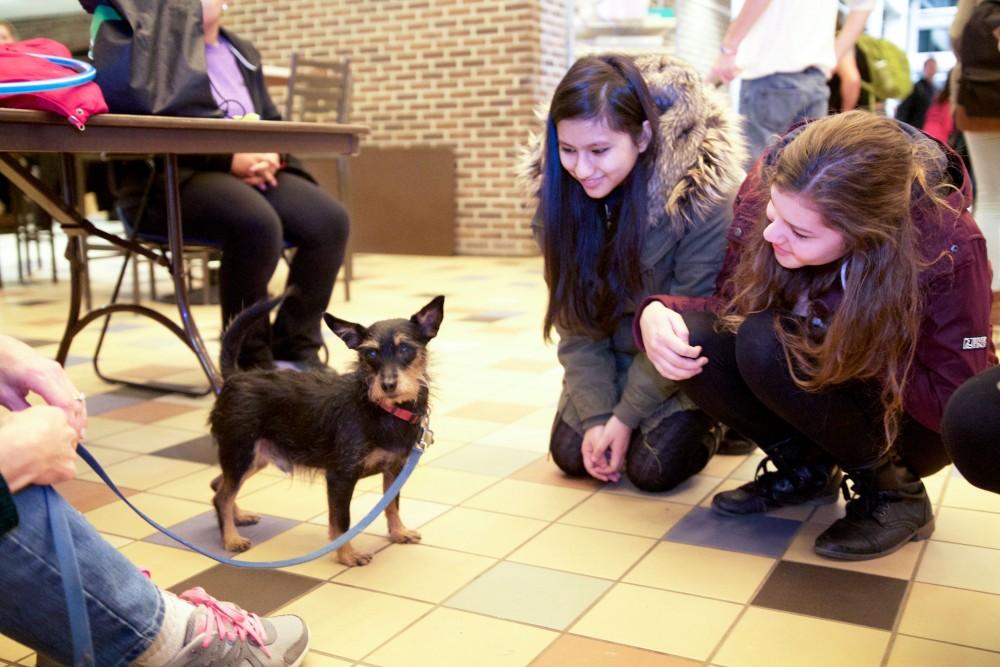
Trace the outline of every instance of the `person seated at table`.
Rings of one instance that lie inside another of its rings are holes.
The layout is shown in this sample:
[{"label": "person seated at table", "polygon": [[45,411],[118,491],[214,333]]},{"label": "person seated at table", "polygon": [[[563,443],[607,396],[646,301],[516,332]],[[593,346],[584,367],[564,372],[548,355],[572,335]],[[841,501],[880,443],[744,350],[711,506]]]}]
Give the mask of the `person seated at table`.
[{"label": "person seated at table", "polygon": [[[859,560],[880,557],[933,533],[934,517],[923,479],[951,462],[940,428],[944,406],[959,385],[996,362],[990,328],[991,272],[984,236],[968,211],[972,193],[959,157],[910,125],[862,111],[851,111],[797,127],[766,152],[739,192],[720,293],[714,300],[655,296],[637,313],[637,327],[651,363],[666,377],[676,380],[702,410],[753,439],[767,454],[752,482],[714,495],[712,509],[726,516],[744,516],[794,504],[835,502],[844,470],[853,492],[844,515],[816,538],[815,552],[834,559]],[[955,461],[964,473],[972,460],[991,463],[996,457],[987,445]],[[698,311],[716,306],[720,315]]]},{"label": "person seated at table", "polygon": [[[73,650],[63,583],[49,522],[46,495],[43,486],[75,478],[76,443],[86,435],[87,415],[85,403],[62,367],[16,339],[0,334],[0,404],[12,412],[0,414],[0,582],[6,602],[0,606],[0,633],[62,664],[73,664]],[[59,495],[54,503],[66,517],[80,571],[94,651],[93,664],[101,666],[138,665],[142,667],[235,664],[241,659],[256,665],[282,667],[301,664],[308,650],[309,633],[303,621],[294,614],[263,619],[226,602],[219,602],[197,587],[176,596],[155,586],[150,579],[98,533],[94,527]],[[44,399],[45,405],[28,405],[29,392]]]},{"label": "person seated at table", "polygon": [[[346,210],[316,184],[293,158],[272,153],[239,153],[232,155],[193,156],[180,158],[180,199],[184,239],[208,241],[221,245],[220,296],[223,325],[246,307],[266,297],[268,283],[281,257],[285,240],[296,248],[288,273],[288,286],[295,288],[282,303],[272,327],[263,319],[246,337],[238,362],[240,367],[270,368],[275,365],[305,368],[321,366],[318,351],[322,344],[320,319],[329,302],[335,280],[345,256],[349,224]],[[280,115],[265,87],[260,55],[250,43],[220,27],[226,5],[220,0],[202,0],[207,69],[214,98],[227,118],[256,114],[263,120],[280,120]],[[120,205],[129,221],[138,223],[144,233],[166,234],[166,209],[161,165],[151,171],[140,162],[130,162],[116,166]]]}]

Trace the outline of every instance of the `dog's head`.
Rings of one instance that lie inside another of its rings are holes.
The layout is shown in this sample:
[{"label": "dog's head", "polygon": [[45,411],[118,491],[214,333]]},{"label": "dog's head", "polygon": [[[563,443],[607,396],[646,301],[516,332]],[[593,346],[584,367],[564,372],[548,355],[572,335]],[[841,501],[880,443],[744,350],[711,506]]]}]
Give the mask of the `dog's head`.
[{"label": "dog's head", "polygon": [[393,319],[379,321],[367,327],[340,319],[328,313],[324,315],[325,322],[336,335],[343,340],[347,347],[358,352],[357,368],[367,375],[369,399],[384,406],[417,401],[421,388],[428,386],[427,363],[427,343],[437,335],[443,316],[444,296],[437,296],[409,319]]}]

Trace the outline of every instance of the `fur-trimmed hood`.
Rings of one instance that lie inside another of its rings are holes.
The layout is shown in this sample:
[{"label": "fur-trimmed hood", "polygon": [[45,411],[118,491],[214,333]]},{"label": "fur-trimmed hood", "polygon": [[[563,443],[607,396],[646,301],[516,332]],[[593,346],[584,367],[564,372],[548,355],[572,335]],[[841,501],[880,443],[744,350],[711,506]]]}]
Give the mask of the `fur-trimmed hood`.
[{"label": "fur-trimmed hood", "polygon": [[[738,187],[744,176],[743,167],[747,156],[738,115],[729,109],[720,95],[706,86],[694,68],[677,58],[663,55],[648,55],[635,58],[635,63],[642,74],[661,113],[659,121],[660,148],[654,172],[657,176],[648,183],[650,226],[654,227],[667,220],[680,231],[710,214]],[[544,135],[538,134],[531,137],[525,153],[521,172],[533,196],[539,192],[544,154]]]}]

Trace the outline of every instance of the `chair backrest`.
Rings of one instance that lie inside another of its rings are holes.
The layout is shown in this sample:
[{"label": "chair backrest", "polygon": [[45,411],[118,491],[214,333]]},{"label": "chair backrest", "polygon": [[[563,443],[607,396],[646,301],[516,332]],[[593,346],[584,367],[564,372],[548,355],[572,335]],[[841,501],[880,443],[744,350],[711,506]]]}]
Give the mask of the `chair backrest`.
[{"label": "chair backrest", "polygon": [[292,53],[284,119],[292,121],[320,121],[344,123],[348,122],[351,86],[350,58],[329,61],[301,58],[298,53]]}]

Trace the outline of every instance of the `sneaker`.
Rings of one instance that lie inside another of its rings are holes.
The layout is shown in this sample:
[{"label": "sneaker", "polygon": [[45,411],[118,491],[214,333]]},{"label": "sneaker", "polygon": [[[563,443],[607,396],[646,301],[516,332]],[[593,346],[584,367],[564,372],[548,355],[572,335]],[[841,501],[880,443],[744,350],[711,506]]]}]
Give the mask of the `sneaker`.
[{"label": "sneaker", "polygon": [[179,597],[197,607],[188,620],[183,646],[166,667],[199,667],[211,665],[215,667],[299,667],[307,655],[309,642],[308,631],[302,619],[293,615],[262,618],[246,611],[229,602],[221,602],[209,595],[200,586],[183,592]]}]

